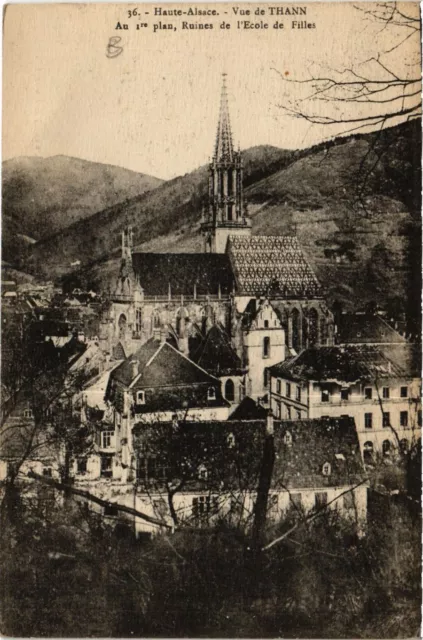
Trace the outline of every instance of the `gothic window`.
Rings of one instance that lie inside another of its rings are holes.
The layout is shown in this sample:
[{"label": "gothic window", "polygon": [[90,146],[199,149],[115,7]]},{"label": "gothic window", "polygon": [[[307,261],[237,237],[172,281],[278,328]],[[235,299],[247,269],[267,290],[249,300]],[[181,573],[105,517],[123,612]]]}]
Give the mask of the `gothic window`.
[{"label": "gothic window", "polygon": [[300,332],[300,313],[298,309],[294,309],[292,313],[292,345],[295,350],[299,352],[301,347]]},{"label": "gothic window", "polygon": [[264,337],[263,342],[263,358],[266,358],[270,357],[270,338],[268,337]]},{"label": "gothic window", "polygon": [[136,317],[135,330],[137,334],[140,334],[142,329],[142,311],[139,309],[137,309],[136,312]]},{"label": "gothic window", "polygon": [[118,321],[119,339],[121,341],[125,341],[127,325],[127,319],[125,315],[121,314]]},{"label": "gothic window", "polygon": [[231,204],[228,204],[228,221],[232,221],[233,219],[233,204],[229,203]]},{"label": "gothic window", "polygon": [[230,379],[228,379],[225,384],[225,397],[229,402],[233,402],[235,398],[235,389],[233,381]]},{"label": "gothic window", "polygon": [[309,346],[316,346],[318,343],[318,313],[315,309],[311,309],[309,313],[309,328],[308,330]]}]

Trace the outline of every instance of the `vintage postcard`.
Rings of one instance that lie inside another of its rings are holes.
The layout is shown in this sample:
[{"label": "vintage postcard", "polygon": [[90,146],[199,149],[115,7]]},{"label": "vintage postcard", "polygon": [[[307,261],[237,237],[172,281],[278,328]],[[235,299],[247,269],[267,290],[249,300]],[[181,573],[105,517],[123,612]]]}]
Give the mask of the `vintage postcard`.
[{"label": "vintage postcard", "polygon": [[409,638],[421,634],[421,95],[420,8],[418,2],[224,3],[152,3],[144,4],[10,4],[3,9],[3,68],[0,497],[0,631],[10,637],[160,637]]}]

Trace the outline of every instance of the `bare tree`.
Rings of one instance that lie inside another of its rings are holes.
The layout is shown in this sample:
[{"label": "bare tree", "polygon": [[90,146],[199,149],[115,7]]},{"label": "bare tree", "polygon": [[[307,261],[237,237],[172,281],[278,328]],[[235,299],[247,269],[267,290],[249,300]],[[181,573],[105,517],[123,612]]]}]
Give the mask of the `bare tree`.
[{"label": "bare tree", "polygon": [[[290,102],[280,106],[292,117],[305,119],[312,124],[330,126],[338,135],[379,128],[420,117],[421,113],[420,38],[420,17],[414,9],[409,11],[410,15],[404,12],[400,3],[394,2],[386,2],[357,7],[355,9],[363,14],[363,20],[370,20],[380,24],[380,31],[390,30],[392,34],[392,46],[353,67],[339,71],[332,69],[327,73],[316,74],[310,71],[310,78],[298,80],[290,78],[277,70],[284,82],[301,87],[300,97],[294,96]],[[406,71],[400,70],[400,63],[406,61]],[[405,46],[415,40],[415,47]],[[324,102],[324,110],[320,107]]]}]

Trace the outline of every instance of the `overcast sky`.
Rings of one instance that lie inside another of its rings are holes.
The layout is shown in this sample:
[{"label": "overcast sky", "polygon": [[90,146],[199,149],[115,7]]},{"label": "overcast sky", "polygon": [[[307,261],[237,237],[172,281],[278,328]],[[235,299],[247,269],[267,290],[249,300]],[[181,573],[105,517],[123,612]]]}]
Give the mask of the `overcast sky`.
[{"label": "overcast sky", "polygon": [[[292,86],[282,80],[275,69],[290,79],[301,79],[320,66],[341,69],[355,65],[382,51],[393,34],[368,20],[349,3],[307,4],[307,17],[281,17],[286,29],[236,31],[236,17],[231,18],[232,30],[194,31],[114,31],[117,21],[127,22],[127,5],[9,5],[6,12],[4,36],[3,133],[3,157],[68,155],[119,166],[165,178],[183,174],[207,162],[212,152],[217,122],[222,71],[227,73],[234,142],[244,148],[265,143],[290,149],[308,146],[329,135],[327,130],[287,116],[279,107],[289,96]],[[106,44],[114,34],[122,37],[123,53],[114,59],[106,57]],[[290,29],[292,19],[316,23],[316,29]],[[226,5],[214,5],[219,11],[223,20]],[[276,19],[266,15],[265,19],[272,26]],[[240,5],[254,10],[259,4]],[[406,71],[406,60],[397,62]],[[151,23],[161,19],[144,16]],[[417,3],[407,10],[418,11]],[[196,17],[183,19],[196,22]]]}]

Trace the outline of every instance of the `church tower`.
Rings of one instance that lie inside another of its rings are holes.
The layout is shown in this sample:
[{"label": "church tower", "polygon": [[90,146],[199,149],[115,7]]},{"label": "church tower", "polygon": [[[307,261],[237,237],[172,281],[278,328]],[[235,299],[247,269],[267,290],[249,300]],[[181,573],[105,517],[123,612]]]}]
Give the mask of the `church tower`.
[{"label": "church tower", "polygon": [[230,123],[226,79],[226,74],[223,74],[223,79],[218,126],[214,153],[209,172],[209,186],[208,203],[203,211],[201,227],[201,231],[205,239],[205,251],[213,253],[225,253],[228,236],[233,235],[249,236],[251,232],[251,223],[247,216],[247,212],[243,194],[243,163],[240,151],[234,152]]}]

